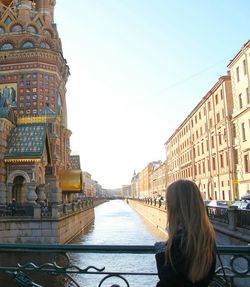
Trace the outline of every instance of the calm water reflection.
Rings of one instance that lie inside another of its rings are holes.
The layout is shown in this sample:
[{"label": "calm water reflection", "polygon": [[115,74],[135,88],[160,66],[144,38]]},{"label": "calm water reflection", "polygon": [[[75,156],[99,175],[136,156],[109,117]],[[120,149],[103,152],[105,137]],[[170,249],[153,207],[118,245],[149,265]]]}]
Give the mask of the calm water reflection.
[{"label": "calm water reflection", "polygon": [[[79,244],[128,245],[152,245],[156,241],[165,239],[165,236],[147,223],[123,201],[119,200],[114,200],[96,207],[95,212],[95,220],[85,233],[80,236],[71,243]],[[92,265],[99,267],[105,266],[106,271],[141,272],[156,272],[154,255],[112,254],[73,254],[71,257],[74,263],[75,264],[83,268]],[[131,287],[150,286],[155,286],[157,281],[156,277],[142,276],[127,276]],[[91,275],[83,276],[81,275],[76,278],[81,284],[81,286],[97,286],[102,278],[102,275]],[[109,280],[106,285],[104,284],[101,286],[111,286],[111,282],[125,286],[127,286],[120,281],[113,281]]]},{"label": "calm water reflection", "polygon": [[[155,241],[164,240],[166,239],[162,233],[147,222],[128,205],[123,201],[119,200],[115,200],[103,204],[95,208],[95,220],[81,235],[72,242],[72,244],[97,245],[153,245]],[[107,272],[117,271],[118,272],[156,272],[155,260],[153,255],[113,254],[71,254],[71,264],[75,265],[81,268],[85,268],[91,265],[100,268],[105,266]],[[26,263],[30,261],[36,262],[42,260],[43,263],[51,261],[53,254],[38,254],[32,257],[28,254],[2,254],[0,260],[3,264],[12,260],[14,266],[18,262]],[[66,287],[73,286],[66,283],[62,277],[48,277],[47,275],[35,276],[32,273],[32,278],[44,287]],[[126,276],[129,282],[131,287],[154,287],[157,281],[157,277],[141,276]],[[104,275],[78,275],[73,277],[81,287],[97,287],[102,279]],[[217,244],[236,244],[245,245],[246,243],[228,237],[217,232]],[[14,287],[18,286],[14,281],[0,274],[0,287]],[[115,283],[121,285],[121,287],[126,286],[123,282],[114,279],[101,286],[108,287]],[[229,259],[225,257],[222,262]],[[242,286],[248,286],[243,284]]]}]

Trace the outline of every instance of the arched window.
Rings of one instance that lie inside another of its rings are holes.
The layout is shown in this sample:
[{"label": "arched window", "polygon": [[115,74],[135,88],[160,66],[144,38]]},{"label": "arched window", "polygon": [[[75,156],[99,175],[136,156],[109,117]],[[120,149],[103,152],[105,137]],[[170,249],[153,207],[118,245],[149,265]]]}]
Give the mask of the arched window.
[{"label": "arched window", "polygon": [[13,49],[14,48],[12,44],[10,43],[6,43],[1,46],[1,50],[6,50]]},{"label": "arched window", "polygon": [[37,34],[38,32],[36,28],[34,26],[30,25],[27,27],[27,31],[31,33]]},{"label": "arched window", "polygon": [[31,41],[27,41],[22,44],[22,48],[26,49],[27,48],[33,48],[34,46],[34,45]]},{"label": "arched window", "polygon": [[11,32],[21,32],[22,30],[22,26],[18,24],[15,25],[11,27]]},{"label": "arched window", "polygon": [[40,45],[41,48],[50,49],[50,45],[46,42],[41,42]]}]

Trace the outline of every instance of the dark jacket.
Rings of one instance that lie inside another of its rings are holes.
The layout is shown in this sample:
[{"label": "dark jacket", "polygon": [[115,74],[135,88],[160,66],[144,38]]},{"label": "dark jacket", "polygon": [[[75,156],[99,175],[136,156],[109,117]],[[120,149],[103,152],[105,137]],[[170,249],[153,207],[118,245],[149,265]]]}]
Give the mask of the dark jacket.
[{"label": "dark jacket", "polygon": [[156,287],[207,287],[212,280],[215,271],[216,257],[214,255],[214,260],[207,276],[205,276],[200,282],[192,283],[188,278],[188,272],[186,266],[189,264],[187,263],[193,259],[191,258],[185,258],[180,247],[181,239],[179,236],[174,241],[171,249],[171,253],[174,269],[168,261],[165,265],[165,252],[157,253],[156,255],[156,259],[158,274],[160,281],[158,282]]}]

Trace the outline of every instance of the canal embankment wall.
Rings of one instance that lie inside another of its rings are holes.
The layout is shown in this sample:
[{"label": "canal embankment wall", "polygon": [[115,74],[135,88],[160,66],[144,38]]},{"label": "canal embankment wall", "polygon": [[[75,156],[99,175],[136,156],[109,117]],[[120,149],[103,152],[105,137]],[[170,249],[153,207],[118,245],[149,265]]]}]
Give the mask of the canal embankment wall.
[{"label": "canal embankment wall", "polygon": [[64,244],[69,242],[80,233],[88,226],[92,223],[95,217],[94,211],[94,207],[106,201],[104,200],[95,200],[92,206],[88,206],[78,210],[76,209],[71,212],[66,212],[59,216],[56,211],[52,211],[52,216],[47,218],[40,218],[20,216],[20,217],[12,216],[14,217],[0,217],[0,243],[24,243],[47,244]]},{"label": "canal embankment wall", "polygon": [[127,203],[137,212],[144,218],[161,231],[165,234],[166,234],[165,227],[166,229],[166,223],[167,217],[166,210],[161,209],[155,206],[150,206],[145,204],[140,201],[135,200],[131,199],[127,199]]},{"label": "canal embankment wall", "polygon": [[[137,212],[141,215],[153,225],[159,229],[160,230],[166,233],[165,231],[167,220],[167,213],[164,207],[160,207],[156,205],[151,205],[147,204],[143,201],[134,199],[127,199],[127,203]],[[211,221],[216,232],[222,233],[223,234],[229,237],[237,239],[243,242],[249,243],[250,241],[250,230],[245,228],[236,228],[235,225],[232,229],[232,225],[216,221],[210,218]]]}]

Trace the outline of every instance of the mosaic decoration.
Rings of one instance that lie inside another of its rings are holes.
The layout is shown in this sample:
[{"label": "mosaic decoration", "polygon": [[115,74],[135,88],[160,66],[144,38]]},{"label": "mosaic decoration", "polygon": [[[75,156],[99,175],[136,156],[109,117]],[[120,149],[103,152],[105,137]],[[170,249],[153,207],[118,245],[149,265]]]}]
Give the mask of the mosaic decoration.
[{"label": "mosaic decoration", "polygon": [[11,29],[11,32],[21,32],[23,28],[22,27],[21,25],[17,24],[18,25],[14,25]]},{"label": "mosaic decoration", "polygon": [[36,23],[41,27],[39,28],[43,28],[43,25],[40,19],[37,19]]},{"label": "mosaic decoration", "polygon": [[7,104],[7,105],[12,106],[16,106],[17,102],[17,84],[15,83],[9,83],[7,84],[0,84],[0,98],[2,98],[2,100],[6,100]]},{"label": "mosaic decoration", "polygon": [[33,48],[34,46],[34,44],[32,42],[28,41],[22,44],[22,48]]},{"label": "mosaic decoration", "polygon": [[49,44],[45,42],[41,42],[40,45],[41,48],[50,49],[50,48]]},{"label": "mosaic decoration", "polygon": [[46,126],[43,124],[28,124],[26,125],[21,125],[16,127],[11,133],[7,147],[7,152],[5,158],[8,159],[26,158],[41,157],[43,153],[44,145],[46,137]]},{"label": "mosaic decoration", "polygon": [[14,48],[12,44],[10,43],[6,43],[2,45],[0,49],[3,50],[10,50]]},{"label": "mosaic decoration", "polygon": [[5,19],[4,23],[7,25],[9,25],[12,21],[10,17],[9,16]]},{"label": "mosaic decoration", "polygon": [[74,155],[76,156],[70,156],[70,162],[71,168],[75,170],[79,170],[81,169],[80,164],[80,156],[78,155]]},{"label": "mosaic decoration", "polygon": [[31,25],[27,27],[27,31],[31,33],[37,34],[38,32],[36,28],[33,26]]}]

